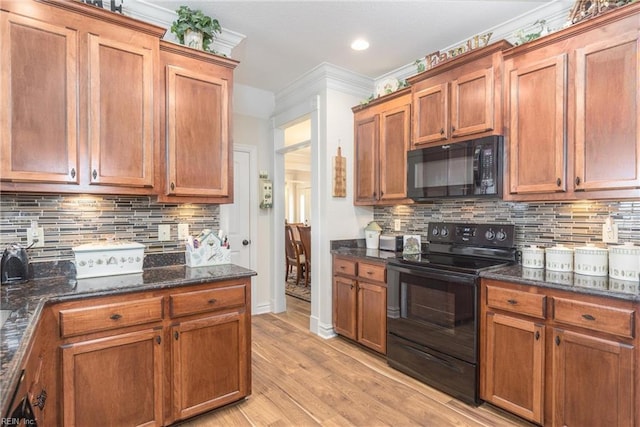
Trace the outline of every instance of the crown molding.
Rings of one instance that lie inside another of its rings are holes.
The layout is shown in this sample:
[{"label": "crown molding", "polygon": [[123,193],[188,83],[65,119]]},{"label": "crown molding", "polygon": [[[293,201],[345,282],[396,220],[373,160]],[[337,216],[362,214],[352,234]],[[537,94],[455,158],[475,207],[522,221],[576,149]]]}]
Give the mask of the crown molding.
[{"label": "crown molding", "polygon": [[[165,40],[177,43],[178,42],[174,35],[169,29],[177,16],[176,12],[147,2],[143,0],[126,0],[123,4],[123,14],[144,21],[150,22],[167,29],[163,40]],[[227,29],[223,27],[221,34],[217,34],[213,44],[213,49],[218,53],[231,58],[231,52],[246,36],[240,33]]]}]

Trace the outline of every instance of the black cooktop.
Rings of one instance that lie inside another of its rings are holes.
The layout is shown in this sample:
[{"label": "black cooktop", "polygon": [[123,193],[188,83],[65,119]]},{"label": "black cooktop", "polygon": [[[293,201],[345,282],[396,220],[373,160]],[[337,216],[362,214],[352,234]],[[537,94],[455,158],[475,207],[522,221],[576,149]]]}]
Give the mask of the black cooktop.
[{"label": "black cooktop", "polygon": [[397,257],[388,261],[390,264],[409,265],[444,270],[474,274],[487,269],[494,268],[511,264],[511,261],[502,259],[491,259],[452,255],[444,254],[425,253],[423,254],[401,254]]},{"label": "black cooktop", "polygon": [[400,254],[394,259],[387,261],[392,265],[411,266],[452,271],[471,274],[476,274],[483,270],[513,264],[515,260],[515,254],[514,241],[515,229],[513,225],[505,224],[434,223],[433,223],[429,223],[428,228],[428,250],[420,254]]}]

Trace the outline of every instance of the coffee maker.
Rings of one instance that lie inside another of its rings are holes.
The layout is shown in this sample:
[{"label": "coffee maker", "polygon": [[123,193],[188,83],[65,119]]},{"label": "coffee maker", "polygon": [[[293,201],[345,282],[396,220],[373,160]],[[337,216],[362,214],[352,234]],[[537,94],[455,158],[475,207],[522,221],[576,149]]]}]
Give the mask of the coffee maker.
[{"label": "coffee maker", "polygon": [[17,243],[11,243],[4,250],[0,264],[0,272],[1,284],[9,284],[28,280],[29,260],[26,249]]}]

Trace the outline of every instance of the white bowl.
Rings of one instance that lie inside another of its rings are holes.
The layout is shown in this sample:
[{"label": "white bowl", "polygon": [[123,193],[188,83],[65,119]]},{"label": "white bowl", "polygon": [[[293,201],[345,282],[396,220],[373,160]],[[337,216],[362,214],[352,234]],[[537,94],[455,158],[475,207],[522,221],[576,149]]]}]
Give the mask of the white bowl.
[{"label": "white bowl", "polygon": [[553,247],[545,249],[546,265],[547,270],[562,272],[573,272],[573,249],[564,246],[560,244]]},{"label": "white bowl", "polygon": [[622,245],[611,246],[609,252],[609,276],[616,279],[631,281],[638,281],[640,274],[640,246],[635,246],[632,242],[628,242]]},{"label": "white bowl", "polygon": [[575,248],[574,265],[574,270],[576,274],[595,276],[607,276],[608,272],[608,249],[597,247],[592,244],[588,244],[585,246]]},{"label": "white bowl", "polygon": [[530,246],[522,249],[522,266],[526,268],[542,269],[545,268],[545,252],[544,248],[540,248],[535,245]]}]

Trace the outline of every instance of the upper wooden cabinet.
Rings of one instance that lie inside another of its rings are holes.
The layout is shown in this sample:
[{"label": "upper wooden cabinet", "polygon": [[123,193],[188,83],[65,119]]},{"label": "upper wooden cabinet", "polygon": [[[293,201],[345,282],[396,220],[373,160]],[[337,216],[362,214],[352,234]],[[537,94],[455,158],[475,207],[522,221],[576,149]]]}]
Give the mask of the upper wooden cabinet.
[{"label": "upper wooden cabinet", "polygon": [[66,27],[62,24],[48,24],[31,18],[0,11],[2,41],[0,52],[3,69],[0,75],[0,90],[3,94],[0,109],[1,166],[0,171],[2,180],[29,182],[44,182],[66,184],[79,184],[78,131],[77,125],[78,109],[78,72],[77,67],[78,31]]},{"label": "upper wooden cabinet", "polygon": [[75,1],[50,0],[39,2],[7,0],[3,2],[0,25],[3,41],[1,51],[3,66],[1,84],[3,93],[0,125],[2,164],[2,191],[75,192],[137,194],[154,194],[154,147],[158,123],[154,108],[155,66],[158,60],[159,40],[165,29]]},{"label": "upper wooden cabinet", "polygon": [[640,193],[640,57],[639,21],[640,5],[629,5],[505,52],[506,112],[505,122],[508,127],[508,168],[505,198],[513,200],[561,200],[639,197]]},{"label": "upper wooden cabinet", "polygon": [[484,48],[473,51],[408,79],[412,89],[412,137],[411,148],[450,141],[463,140],[473,136],[483,136],[503,133],[502,124],[501,92],[502,88],[502,60],[501,51],[512,46],[507,41],[500,41]]},{"label": "upper wooden cabinet", "polygon": [[233,69],[238,65],[236,61],[162,41],[160,45],[160,57],[163,94],[160,100],[161,108],[161,134],[160,163],[165,163],[166,168],[159,178],[162,189],[157,200],[165,202],[181,202],[233,203],[233,174],[231,124],[230,110],[233,81]]},{"label": "upper wooden cabinet", "polygon": [[354,107],[354,205],[373,205],[406,202],[406,153],[409,149],[410,139],[410,96],[409,89],[405,89],[380,99],[365,107]]}]

